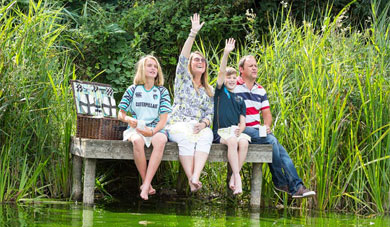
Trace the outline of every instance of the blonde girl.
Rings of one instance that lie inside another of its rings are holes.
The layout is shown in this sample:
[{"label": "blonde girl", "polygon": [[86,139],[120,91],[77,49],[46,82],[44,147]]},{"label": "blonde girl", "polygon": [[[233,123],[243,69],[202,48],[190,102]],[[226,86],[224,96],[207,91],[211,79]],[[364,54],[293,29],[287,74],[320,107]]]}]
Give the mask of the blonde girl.
[{"label": "blonde girl", "polygon": [[[167,121],[168,115],[171,111],[170,99],[168,91],[163,85],[164,79],[160,64],[154,56],[148,55],[139,60],[137,64],[137,71],[132,85],[126,90],[118,107],[120,109],[118,117],[121,121],[128,123],[129,127],[124,134],[124,139],[133,143],[134,159],[138,171],[141,176],[142,181],[140,197],[145,200],[148,200],[148,195],[152,195],[156,193],[155,189],[151,185],[152,180],[161,161],[165,145],[167,141],[167,135],[164,127]],[[144,146],[150,146],[151,143],[153,145],[153,149],[148,165],[145,156]]]}]

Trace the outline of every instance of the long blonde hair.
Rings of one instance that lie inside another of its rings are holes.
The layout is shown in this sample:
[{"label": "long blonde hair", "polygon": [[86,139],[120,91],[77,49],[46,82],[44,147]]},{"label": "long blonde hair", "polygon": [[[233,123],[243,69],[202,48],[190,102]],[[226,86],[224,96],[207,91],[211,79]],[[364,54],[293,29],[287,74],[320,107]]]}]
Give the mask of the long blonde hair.
[{"label": "long blonde hair", "polygon": [[137,68],[136,75],[135,75],[133,83],[136,85],[144,85],[146,81],[145,73],[146,61],[146,60],[150,59],[155,61],[157,65],[157,76],[155,79],[154,84],[157,86],[163,86],[164,82],[164,78],[161,67],[156,57],[155,57],[151,55],[146,55],[139,60],[136,65]]},{"label": "long blonde hair", "polygon": [[[210,97],[214,96],[213,95],[212,89],[208,82],[208,64],[206,60],[206,64],[205,71],[202,75],[201,78],[201,85],[205,88],[206,92],[206,94]],[[199,93],[197,86],[195,85],[194,78],[193,80],[194,75],[192,71],[191,65],[192,59],[196,53],[198,55],[205,59],[204,55],[200,52],[198,51],[194,51],[196,52],[192,52],[189,58],[188,70],[192,76],[192,79],[193,85],[197,93]]]}]

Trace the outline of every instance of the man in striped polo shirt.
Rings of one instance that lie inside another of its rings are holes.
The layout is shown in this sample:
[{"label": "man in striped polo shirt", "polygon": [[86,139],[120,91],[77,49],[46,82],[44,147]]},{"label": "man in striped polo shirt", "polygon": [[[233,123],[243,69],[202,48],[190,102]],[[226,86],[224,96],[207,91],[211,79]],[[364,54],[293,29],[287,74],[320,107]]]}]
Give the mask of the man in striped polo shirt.
[{"label": "man in striped polo shirt", "polygon": [[[270,107],[265,89],[263,87],[256,83],[258,70],[256,59],[253,56],[249,55],[241,58],[239,62],[239,69],[240,75],[234,92],[245,100],[246,108],[246,128],[243,132],[251,136],[252,143],[257,144],[272,144],[273,148],[273,157],[272,164],[269,164],[270,169],[275,188],[280,191],[286,192],[294,198],[301,198],[313,196],[317,193],[307,189],[298,175],[295,167],[291,159],[283,146],[278,141],[271,131],[272,117]],[[266,137],[259,137],[260,117],[260,112],[263,118],[263,122],[266,127],[267,134]]]}]

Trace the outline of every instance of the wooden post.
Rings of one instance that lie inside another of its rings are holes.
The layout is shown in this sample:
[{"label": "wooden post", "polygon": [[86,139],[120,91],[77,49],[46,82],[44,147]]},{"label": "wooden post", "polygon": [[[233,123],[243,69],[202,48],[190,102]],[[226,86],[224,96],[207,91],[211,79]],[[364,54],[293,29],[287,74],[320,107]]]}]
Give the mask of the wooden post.
[{"label": "wooden post", "polygon": [[86,204],[93,204],[94,202],[94,196],[95,180],[96,160],[97,159],[93,159],[87,158],[84,163],[85,163],[84,176],[84,186],[83,203]]},{"label": "wooden post", "polygon": [[82,165],[82,158],[76,155],[73,155],[72,160],[73,158],[73,171],[72,176],[73,174],[72,185],[72,199],[75,200],[80,201],[81,199],[81,183]]},{"label": "wooden post", "polygon": [[260,207],[261,197],[262,177],[262,163],[253,163],[252,177],[251,180],[251,194],[250,205],[253,207]]}]

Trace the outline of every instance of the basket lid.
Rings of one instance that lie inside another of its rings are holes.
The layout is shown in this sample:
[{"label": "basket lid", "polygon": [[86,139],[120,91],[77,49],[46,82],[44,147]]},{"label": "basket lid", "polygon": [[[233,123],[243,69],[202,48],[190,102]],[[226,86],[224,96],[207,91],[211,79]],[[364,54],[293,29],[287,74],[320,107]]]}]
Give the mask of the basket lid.
[{"label": "basket lid", "polygon": [[76,108],[77,114],[100,117],[117,117],[117,109],[115,100],[113,96],[114,93],[111,85],[99,83],[83,81],[75,80],[71,80],[72,87],[73,91],[74,101]]}]

